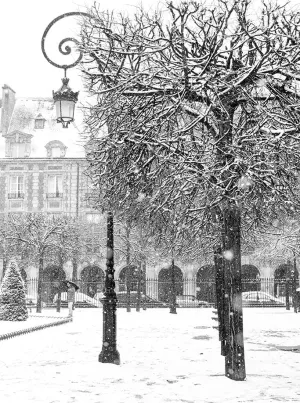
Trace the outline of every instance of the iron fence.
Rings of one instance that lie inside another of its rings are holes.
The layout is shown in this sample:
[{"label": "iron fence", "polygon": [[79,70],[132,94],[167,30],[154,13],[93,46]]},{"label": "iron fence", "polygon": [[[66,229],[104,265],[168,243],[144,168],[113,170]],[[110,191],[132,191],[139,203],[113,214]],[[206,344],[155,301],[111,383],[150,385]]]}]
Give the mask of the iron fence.
[{"label": "iron fence", "polygon": [[[129,306],[134,307],[138,304],[145,308],[164,307],[168,307],[172,298],[174,291],[176,295],[176,303],[178,307],[209,307],[214,305],[216,300],[216,295],[215,282],[211,279],[204,281],[194,278],[182,279],[173,283],[170,281],[163,281],[147,278],[149,279],[141,279],[140,283],[137,281],[130,282],[130,286],[126,281],[116,280],[116,291],[118,302],[118,307],[124,307]],[[242,298],[244,307],[277,307],[292,306],[296,303],[295,292],[300,282],[289,279],[259,278],[261,279],[242,279]],[[77,306],[96,307],[102,307],[101,298],[103,297],[104,285],[104,281],[89,281],[77,280],[76,282],[80,289],[75,293],[75,301]],[[42,300],[45,305],[50,305],[56,304],[59,298],[63,307],[67,302],[67,291],[62,283],[58,280],[52,281],[44,281],[42,288]],[[26,279],[26,291],[28,298],[34,304],[37,299],[37,286],[38,280],[35,278]]]}]

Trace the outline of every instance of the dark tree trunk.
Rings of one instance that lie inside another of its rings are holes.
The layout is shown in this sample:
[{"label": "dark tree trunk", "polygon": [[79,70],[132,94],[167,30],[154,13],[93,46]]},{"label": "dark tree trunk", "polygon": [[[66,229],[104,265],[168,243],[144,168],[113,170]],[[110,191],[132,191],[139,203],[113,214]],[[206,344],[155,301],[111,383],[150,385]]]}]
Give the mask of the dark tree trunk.
[{"label": "dark tree trunk", "polygon": [[[59,286],[57,298],[57,302],[56,311],[59,312],[60,312],[61,308],[61,284],[62,286],[61,278],[59,278]],[[63,261],[62,256],[60,251],[59,253],[59,266],[63,271]]]},{"label": "dark tree trunk", "polygon": [[298,304],[296,291],[297,287],[297,272],[296,261],[296,257],[294,253],[293,271],[292,276],[292,298],[293,302],[294,312],[297,313],[298,309]]},{"label": "dark tree trunk", "polygon": [[239,381],[245,380],[246,376],[245,367],[243,328],[242,290],[241,271],[240,227],[240,211],[235,205],[229,204],[224,211],[223,220],[224,229],[223,246],[223,250],[225,277],[225,304],[229,308],[225,307],[224,314],[225,316],[224,321],[229,323],[229,331],[227,335],[226,346],[225,371],[225,375],[231,379]]},{"label": "dark tree trunk", "polygon": [[146,263],[147,262],[143,261],[141,269],[141,291],[143,296],[142,300],[142,304],[143,310],[145,310],[147,309],[146,302]]},{"label": "dark tree trunk", "polygon": [[139,312],[140,312],[141,300],[141,286],[142,268],[142,263],[140,260],[138,270],[138,277],[137,292],[137,296],[136,311]]},{"label": "dark tree trunk", "polygon": [[286,266],[285,281],[286,299],[286,310],[290,310],[290,261],[288,261]]},{"label": "dark tree trunk", "polygon": [[175,270],[174,259],[172,259],[171,268],[171,279],[170,296],[170,313],[173,314],[177,314],[176,307],[176,293],[175,274]]},{"label": "dark tree trunk", "polygon": [[77,281],[78,273],[78,262],[77,255],[76,253],[73,257],[72,262],[73,267],[72,272],[72,281]]},{"label": "dark tree trunk", "polygon": [[36,311],[37,313],[41,313],[42,311],[42,298],[43,280],[43,253],[41,252],[39,256],[39,266],[38,277],[37,296],[37,304]]},{"label": "dark tree trunk", "polygon": [[229,305],[228,300],[225,300],[225,279],[224,260],[222,254],[222,249],[219,244],[214,251],[215,274],[216,294],[216,304],[218,324],[219,338],[221,345],[221,355],[226,356],[228,352],[228,347],[227,343],[229,331]]},{"label": "dark tree trunk", "polygon": [[126,267],[127,265],[126,272],[126,304],[127,312],[131,312],[131,300],[130,296],[131,286],[131,280],[130,253],[130,239],[129,241],[130,234],[130,230],[128,226],[127,225],[126,232],[126,243],[127,241],[126,248]]}]

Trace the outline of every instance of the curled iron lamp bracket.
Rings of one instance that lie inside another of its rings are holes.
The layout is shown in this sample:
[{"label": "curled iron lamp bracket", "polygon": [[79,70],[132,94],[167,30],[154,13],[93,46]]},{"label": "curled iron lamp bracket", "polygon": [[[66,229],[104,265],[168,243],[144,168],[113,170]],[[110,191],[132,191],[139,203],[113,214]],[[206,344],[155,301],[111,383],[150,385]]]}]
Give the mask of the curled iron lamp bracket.
[{"label": "curled iron lamp bracket", "polygon": [[[79,51],[79,55],[77,59],[73,63],[67,64],[59,64],[51,60],[47,54],[45,50],[45,40],[48,33],[51,28],[55,23],[64,18],[72,16],[78,16],[91,17],[91,15],[87,13],[83,12],[69,12],[59,16],[52,21],[47,27],[44,32],[42,37],[41,44],[42,52],[47,61],[55,67],[64,69],[65,73],[68,68],[75,67],[81,60],[83,56],[82,52]],[[69,37],[63,39],[58,46],[59,52],[64,55],[70,55],[72,51],[71,47],[65,44],[69,42],[72,42],[76,44],[80,44],[78,40],[74,38]]]}]

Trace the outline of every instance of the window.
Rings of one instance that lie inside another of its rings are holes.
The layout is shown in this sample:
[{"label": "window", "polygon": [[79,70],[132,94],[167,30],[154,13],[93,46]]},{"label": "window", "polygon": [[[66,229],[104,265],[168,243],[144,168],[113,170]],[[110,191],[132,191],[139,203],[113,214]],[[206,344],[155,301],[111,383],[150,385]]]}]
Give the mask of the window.
[{"label": "window", "polygon": [[45,121],[44,119],[36,119],[35,122],[35,129],[44,129],[44,125]]},{"label": "window", "polygon": [[10,203],[10,210],[14,210],[19,211],[23,209],[23,201],[19,201],[11,200]]},{"label": "window", "polygon": [[57,140],[53,140],[46,144],[45,149],[46,147],[47,153],[47,157],[50,158],[61,158],[65,157],[66,152],[67,148],[61,141]]},{"label": "window", "polygon": [[45,120],[41,114],[40,114],[36,117],[35,122],[35,127],[33,128],[38,129],[44,129]]},{"label": "window", "polygon": [[99,224],[101,220],[101,215],[99,214],[93,213],[91,214],[86,214],[86,218],[88,222],[92,223]]},{"label": "window", "polygon": [[23,176],[15,175],[17,176],[12,176],[10,179],[10,189],[9,198],[24,198],[24,180]]},{"label": "window", "polygon": [[16,158],[24,158],[25,156],[25,143],[11,143],[11,157]]},{"label": "window", "polygon": [[53,147],[52,150],[52,155],[51,155],[53,158],[57,158],[61,157],[61,149],[58,147]]},{"label": "window", "polygon": [[60,201],[49,201],[48,204],[48,208],[52,210],[52,209],[56,210],[61,209],[61,205]]},{"label": "window", "polygon": [[30,156],[31,146],[31,139],[33,136],[29,134],[24,133],[17,130],[3,136],[4,137],[6,138],[5,143],[5,155],[6,157],[15,158],[26,158]]},{"label": "window", "polygon": [[60,175],[49,175],[48,178],[48,197],[61,197],[62,195],[62,176]]}]

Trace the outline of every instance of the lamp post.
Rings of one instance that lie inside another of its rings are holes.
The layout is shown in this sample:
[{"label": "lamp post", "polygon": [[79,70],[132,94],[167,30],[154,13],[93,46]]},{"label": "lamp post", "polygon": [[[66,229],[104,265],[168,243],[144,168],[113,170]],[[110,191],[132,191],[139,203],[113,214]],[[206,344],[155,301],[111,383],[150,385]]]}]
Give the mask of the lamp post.
[{"label": "lamp post", "polygon": [[[117,300],[115,291],[114,270],[114,243],[113,234],[114,228],[113,215],[110,210],[107,214],[107,254],[104,298],[102,299],[103,305],[103,341],[102,350],[98,357],[99,362],[106,363],[120,364],[120,357],[116,347],[116,310]],[[59,16],[49,23],[43,34],[41,42],[42,52],[47,61],[54,66],[64,70],[64,77],[62,80],[63,84],[58,91],[53,91],[53,97],[56,108],[57,122],[62,124],[63,128],[67,128],[70,123],[74,121],[74,117],[75,105],[78,99],[78,92],[73,92],[68,84],[69,80],[66,75],[67,69],[74,67],[81,61],[83,55],[80,51],[77,58],[74,62],[67,64],[60,64],[56,63],[49,58],[45,50],[45,39],[51,27],[58,21],[67,17],[79,16],[93,18],[90,14],[82,12],[70,12]],[[59,52],[64,55],[70,55],[73,50],[65,43],[72,42],[78,45],[78,40],[69,37],[62,40],[58,46]]]}]

